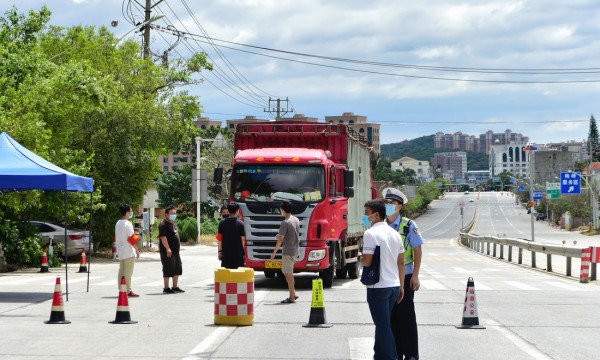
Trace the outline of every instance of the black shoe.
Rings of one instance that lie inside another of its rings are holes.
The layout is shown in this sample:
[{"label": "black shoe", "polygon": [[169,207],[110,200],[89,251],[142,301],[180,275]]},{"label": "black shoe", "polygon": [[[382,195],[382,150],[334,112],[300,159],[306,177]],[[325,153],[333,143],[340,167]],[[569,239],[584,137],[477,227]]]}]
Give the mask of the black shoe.
[{"label": "black shoe", "polygon": [[175,293],[174,289],[168,288],[164,288],[163,290],[163,294],[173,294]]},{"label": "black shoe", "polygon": [[178,287],[173,287],[172,290],[173,293],[183,293],[186,292],[182,289]]}]

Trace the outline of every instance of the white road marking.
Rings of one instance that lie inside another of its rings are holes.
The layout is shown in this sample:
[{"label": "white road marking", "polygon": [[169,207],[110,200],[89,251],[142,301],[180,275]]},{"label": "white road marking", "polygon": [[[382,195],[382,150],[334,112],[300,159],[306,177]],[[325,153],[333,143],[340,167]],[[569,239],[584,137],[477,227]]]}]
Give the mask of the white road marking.
[{"label": "white road marking", "polygon": [[448,290],[448,287],[447,287],[440,282],[436,280],[430,279],[422,279],[420,280],[421,288],[429,290]]},{"label": "white road marking", "polygon": [[[208,354],[215,352],[222,343],[235,331],[236,327],[234,326],[219,326],[206,337],[205,339],[192,349],[184,359],[193,359],[206,358]],[[264,291],[260,290],[254,292],[254,306],[263,301],[264,299],[270,291]]]},{"label": "white road marking", "polygon": [[373,358],[373,354],[374,338],[370,337],[361,337],[359,338],[348,338],[348,344],[350,351],[350,360],[364,360]]},{"label": "white road marking", "polygon": [[514,344],[535,360],[551,360],[551,358],[533,346],[529,343],[518,336],[497,322],[493,320],[487,320],[483,325],[487,327],[491,328],[497,331],[502,334],[505,338]]},{"label": "white road marking", "polygon": [[529,285],[522,282],[516,281],[504,281],[504,283],[517,288],[521,290],[532,291],[536,290],[540,290],[540,289]]}]

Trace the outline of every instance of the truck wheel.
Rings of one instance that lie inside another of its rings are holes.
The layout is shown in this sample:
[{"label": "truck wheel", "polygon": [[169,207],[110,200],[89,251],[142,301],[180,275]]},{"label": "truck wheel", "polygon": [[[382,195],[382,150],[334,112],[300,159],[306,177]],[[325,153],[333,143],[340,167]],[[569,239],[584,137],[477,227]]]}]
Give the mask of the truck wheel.
[{"label": "truck wheel", "polygon": [[346,266],[348,274],[348,277],[351,279],[357,279],[359,274],[359,263],[357,260],[356,262],[347,264]]},{"label": "truck wheel", "polygon": [[274,271],[264,271],[264,274],[266,278],[274,278],[276,274],[276,272]]},{"label": "truck wheel", "polygon": [[334,271],[333,266],[330,266],[330,267],[324,270],[319,273],[320,278],[323,280],[323,284],[324,288],[331,288],[333,284],[334,276]]}]

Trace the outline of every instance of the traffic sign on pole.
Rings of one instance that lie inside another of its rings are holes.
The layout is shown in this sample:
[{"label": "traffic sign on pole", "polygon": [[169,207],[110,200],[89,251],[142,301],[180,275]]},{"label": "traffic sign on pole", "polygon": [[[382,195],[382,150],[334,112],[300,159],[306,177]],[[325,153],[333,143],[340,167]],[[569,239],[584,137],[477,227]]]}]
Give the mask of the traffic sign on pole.
[{"label": "traffic sign on pole", "polygon": [[542,200],[543,198],[543,192],[540,190],[534,190],[533,193],[533,199],[536,200]]},{"label": "traffic sign on pole", "polygon": [[581,174],[574,172],[561,172],[560,181],[560,189],[562,194],[581,194]]}]

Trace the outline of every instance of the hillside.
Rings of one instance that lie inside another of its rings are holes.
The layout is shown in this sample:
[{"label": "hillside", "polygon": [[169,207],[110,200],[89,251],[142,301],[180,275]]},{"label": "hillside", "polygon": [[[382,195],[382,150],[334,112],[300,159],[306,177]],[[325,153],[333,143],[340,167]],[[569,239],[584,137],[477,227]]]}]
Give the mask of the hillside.
[{"label": "hillside", "polygon": [[[402,157],[407,156],[419,160],[430,161],[434,153],[458,151],[454,149],[434,149],[434,135],[430,135],[428,136],[424,136],[411,140],[407,140],[400,143],[385,144],[381,145],[381,150],[382,158],[393,161],[397,160]],[[467,151],[467,166],[468,170],[487,170],[489,165],[489,160],[488,155],[482,153]]]}]

